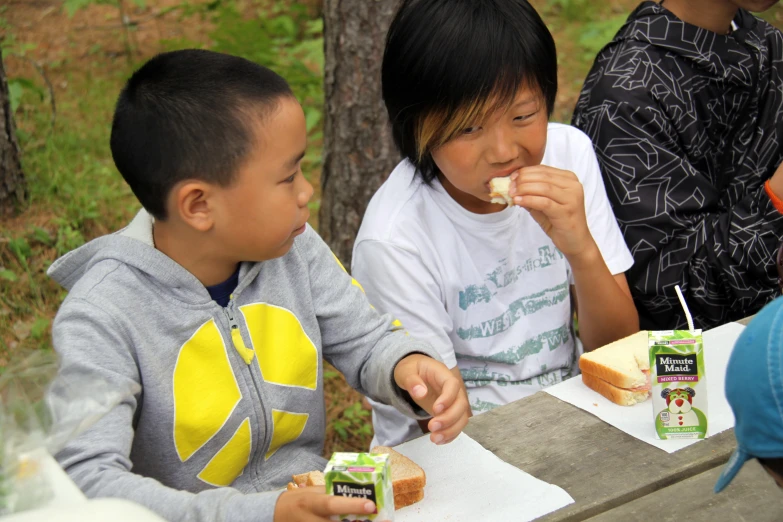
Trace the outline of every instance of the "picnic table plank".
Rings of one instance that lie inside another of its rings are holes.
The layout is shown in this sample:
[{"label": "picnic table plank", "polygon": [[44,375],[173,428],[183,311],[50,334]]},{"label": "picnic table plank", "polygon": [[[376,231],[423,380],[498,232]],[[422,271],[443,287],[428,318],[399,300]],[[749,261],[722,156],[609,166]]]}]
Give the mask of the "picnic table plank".
[{"label": "picnic table plank", "polygon": [[652,519],[658,522],[672,522],[684,520],[695,522],[749,520],[756,522],[778,522],[783,519],[783,493],[755,459],[746,463],[740,472],[726,489],[717,495],[713,493],[713,488],[722,470],[721,466],[702,473],[589,519],[589,522],[647,522]]},{"label": "picnic table plank", "polygon": [[733,430],[726,431],[671,454],[639,440],[606,423],[593,415],[560,400],[544,392],[539,393],[472,418],[464,431],[503,460],[546,482],[560,486],[574,498],[575,503],[540,519],[547,522],[581,520],[594,516],[724,464],[735,447]]}]

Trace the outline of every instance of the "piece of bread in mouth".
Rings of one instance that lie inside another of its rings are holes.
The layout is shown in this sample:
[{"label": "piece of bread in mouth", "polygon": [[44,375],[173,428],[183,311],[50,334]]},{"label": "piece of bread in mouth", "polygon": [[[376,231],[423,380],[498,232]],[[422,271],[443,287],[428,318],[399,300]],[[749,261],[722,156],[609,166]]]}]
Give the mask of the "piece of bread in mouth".
[{"label": "piece of bread in mouth", "polygon": [[371,449],[371,453],[380,454],[389,454],[392,476],[393,491],[395,496],[422,490],[422,498],[423,496],[423,490],[426,484],[426,475],[422,468],[408,458],[391,448],[383,446],[377,446]]},{"label": "piece of bread in mouth", "polygon": [[648,331],[641,331],[634,334],[582,355],[579,361],[579,366],[582,373],[582,379],[584,384],[613,402],[622,405],[632,405],[645,400],[650,397],[650,371],[648,349]]},{"label": "piece of bread in mouth", "polygon": [[511,206],[513,201],[509,194],[510,177],[497,177],[491,179],[489,183],[490,185],[490,191],[491,203],[503,204]]}]

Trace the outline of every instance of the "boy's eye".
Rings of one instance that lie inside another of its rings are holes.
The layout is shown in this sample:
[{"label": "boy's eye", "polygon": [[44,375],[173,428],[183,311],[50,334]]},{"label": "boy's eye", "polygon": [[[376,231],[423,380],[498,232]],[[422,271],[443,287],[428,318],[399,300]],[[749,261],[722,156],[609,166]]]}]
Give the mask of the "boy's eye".
[{"label": "boy's eye", "polygon": [[482,128],[478,126],[473,126],[467,128],[462,131],[463,134],[472,134],[476,132]]},{"label": "boy's eye", "polygon": [[286,178],[282,181],[285,183],[291,183],[293,182],[295,178],[297,173],[295,173],[293,174],[287,178]]}]

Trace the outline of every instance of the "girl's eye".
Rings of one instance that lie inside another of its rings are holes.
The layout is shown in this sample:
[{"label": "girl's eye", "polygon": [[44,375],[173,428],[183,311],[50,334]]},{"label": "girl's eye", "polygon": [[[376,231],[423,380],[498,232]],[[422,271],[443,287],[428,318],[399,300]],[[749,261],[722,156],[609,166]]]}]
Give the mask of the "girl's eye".
[{"label": "girl's eye", "polygon": [[516,121],[523,121],[528,119],[534,116],[537,113],[530,113],[532,114],[522,115],[518,116],[513,119]]},{"label": "girl's eye", "polygon": [[482,128],[478,126],[471,126],[473,127],[469,127],[463,130],[463,134],[472,134],[476,132]]},{"label": "girl's eye", "polygon": [[284,183],[291,183],[294,181],[296,174],[295,172],[294,174],[293,174],[284,180]]}]

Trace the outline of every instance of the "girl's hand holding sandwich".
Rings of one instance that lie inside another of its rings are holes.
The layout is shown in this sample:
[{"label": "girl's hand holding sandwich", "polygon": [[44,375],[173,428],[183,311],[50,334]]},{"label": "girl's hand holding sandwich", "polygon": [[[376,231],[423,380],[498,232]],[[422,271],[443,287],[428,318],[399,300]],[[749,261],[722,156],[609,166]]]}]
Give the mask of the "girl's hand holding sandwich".
[{"label": "girl's hand holding sandwich", "polygon": [[408,392],[413,400],[433,417],[428,424],[431,441],[437,444],[445,444],[455,439],[466,425],[470,414],[470,407],[462,383],[443,363],[422,354],[412,354],[399,361],[394,370],[394,377],[397,385]]},{"label": "girl's hand holding sandwich", "polygon": [[587,225],[582,184],[574,173],[542,165],[520,168],[511,175],[511,182],[509,186],[509,193],[515,204],[528,210],[532,216],[557,247],[569,260],[572,265],[581,260],[591,258],[600,253]]},{"label": "girl's hand holding sandwich", "polygon": [[515,204],[528,210],[533,218],[567,259],[573,273],[572,298],[579,321],[580,337],[587,352],[639,330],[639,320],[624,273],[613,275],[607,266],[587,224],[583,186],[574,173],[542,165],[520,168],[510,176],[509,194]]}]

